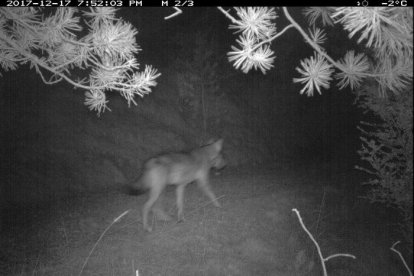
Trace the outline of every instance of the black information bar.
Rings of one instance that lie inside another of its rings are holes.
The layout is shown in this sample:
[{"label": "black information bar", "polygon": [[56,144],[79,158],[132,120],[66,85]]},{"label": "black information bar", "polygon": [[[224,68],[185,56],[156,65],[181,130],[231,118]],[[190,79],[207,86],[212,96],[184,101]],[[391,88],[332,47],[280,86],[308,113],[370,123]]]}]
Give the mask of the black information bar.
[{"label": "black information bar", "polygon": [[[244,1],[242,5],[240,1],[232,0],[178,0],[7,0],[5,1],[0,1],[0,6],[11,7],[149,7],[182,8],[186,7],[190,8],[199,7],[210,7],[221,6],[225,7],[242,6],[256,6],[280,6],[288,6],[292,7],[297,6],[303,6],[303,1],[285,0],[258,0]],[[309,6],[329,6],[338,7],[342,6],[349,7],[403,7],[412,6],[413,0],[338,0],[332,1],[312,0],[308,2]]]}]

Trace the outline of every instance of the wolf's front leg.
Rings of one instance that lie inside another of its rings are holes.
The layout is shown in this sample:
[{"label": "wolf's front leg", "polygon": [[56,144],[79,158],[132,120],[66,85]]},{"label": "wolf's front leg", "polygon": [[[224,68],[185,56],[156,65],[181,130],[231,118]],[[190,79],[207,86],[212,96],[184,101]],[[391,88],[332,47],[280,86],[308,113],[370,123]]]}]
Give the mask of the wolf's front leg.
[{"label": "wolf's front leg", "polygon": [[184,194],[185,184],[181,184],[177,186],[176,192],[176,196],[178,213],[177,218],[179,219],[176,221],[180,222],[184,221],[183,210],[183,202]]},{"label": "wolf's front leg", "polygon": [[213,203],[216,207],[220,208],[221,206],[217,199],[217,198],[211,189],[207,177],[200,179],[197,182],[197,183],[200,188],[208,197]]}]

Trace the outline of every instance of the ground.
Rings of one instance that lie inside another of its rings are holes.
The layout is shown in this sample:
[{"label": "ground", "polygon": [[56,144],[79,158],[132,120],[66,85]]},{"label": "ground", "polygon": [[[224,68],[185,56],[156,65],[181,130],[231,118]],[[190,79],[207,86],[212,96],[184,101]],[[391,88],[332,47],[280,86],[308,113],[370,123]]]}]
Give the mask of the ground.
[{"label": "ground", "polygon": [[[148,233],[142,229],[140,210],[146,196],[131,196],[116,190],[98,192],[24,208],[9,209],[2,214],[0,269],[2,275],[322,275],[320,263],[314,246],[302,228],[292,208],[298,209],[306,225],[318,241],[325,256],[336,253],[347,253],[355,255],[357,259],[339,258],[330,260],[327,265],[329,275],[406,275],[402,265],[389,247],[394,241],[392,220],[373,216],[369,205],[350,196],[346,196],[338,189],[332,188],[340,182],[347,183],[358,181],[353,173],[332,176],[313,169],[285,170],[230,169],[219,175],[212,175],[211,182],[223,208],[215,208],[194,184],[187,187],[185,201],[185,221],[180,223],[153,220],[154,232]],[[165,208],[176,218],[174,189],[167,189],[165,199]],[[127,214],[111,225],[114,219],[128,210]]]}]

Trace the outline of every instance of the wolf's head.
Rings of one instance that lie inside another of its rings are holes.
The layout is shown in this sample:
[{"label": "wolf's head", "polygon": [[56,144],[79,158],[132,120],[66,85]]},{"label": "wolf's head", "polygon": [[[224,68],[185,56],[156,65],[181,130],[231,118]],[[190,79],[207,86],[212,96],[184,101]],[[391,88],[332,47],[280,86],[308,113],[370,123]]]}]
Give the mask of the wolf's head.
[{"label": "wolf's head", "polygon": [[216,168],[214,169],[220,170],[224,168],[227,164],[222,154],[223,140],[224,139],[220,139],[218,140],[210,143],[205,146],[208,150],[211,163],[211,167]]}]

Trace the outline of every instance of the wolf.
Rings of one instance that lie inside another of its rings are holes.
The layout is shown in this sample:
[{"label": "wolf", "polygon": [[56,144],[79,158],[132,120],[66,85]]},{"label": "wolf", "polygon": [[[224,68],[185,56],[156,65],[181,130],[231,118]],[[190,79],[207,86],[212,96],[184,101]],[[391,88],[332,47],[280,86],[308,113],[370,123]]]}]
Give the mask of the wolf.
[{"label": "wolf", "polygon": [[212,143],[195,149],[187,153],[169,153],[157,156],[150,159],[144,163],[142,174],[138,180],[130,187],[135,190],[135,194],[140,194],[149,191],[149,196],[142,210],[143,227],[147,232],[152,232],[152,227],[148,225],[148,216],[150,211],[157,212],[159,216],[165,220],[169,220],[169,216],[164,213],[162,209],[157,209],[153,208],[155,203],[160,203],[160,196],[167,185],[176,185],[176,201],[178,212],[178,221],[183,221],[183,206],[184,190],[187,185],[195,181],[199,188],[203,191],[216,207],[221,207],[214,192],[211,190],[209,182],[209,173],[211,168],[222,169],[227,165],[222,155],[223,139],[220,139]]}]

